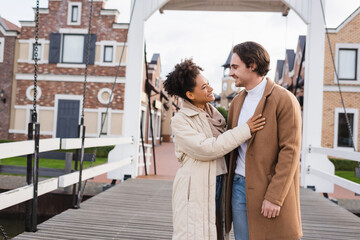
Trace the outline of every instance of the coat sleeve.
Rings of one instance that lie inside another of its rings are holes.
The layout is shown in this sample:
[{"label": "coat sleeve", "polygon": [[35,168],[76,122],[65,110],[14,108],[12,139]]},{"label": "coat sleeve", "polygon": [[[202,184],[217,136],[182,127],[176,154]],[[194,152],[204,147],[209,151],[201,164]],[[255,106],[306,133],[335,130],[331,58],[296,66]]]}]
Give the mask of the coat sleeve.
[{"label": "coat sleeve", "polygon": [[277,205],[282,206],[290,188],[291,184],[294,184],[294,177],[299,165],[300,150],[301,144],[301,113],[299,104],[295,98],[286,93],[287,97],[282,97],[278,103],[277,115],[278,125],[279,150],[278,159],[275,169],[275,173],[272,177],[267,189],[265,196],[265,199]]},{"label": "coat sleeve", "polygon": [[191,123],[187,121],[186,117],[178,116],[174,116],[171,121],[171,126],[175,137],[174,142],[179,146],[179,150],[183,152],[193,158],[197,160],[204,161],[214,160],[218,158],[223,156],[237,147],[246,141],[251,137],[250,129],[248,125],[244,124],[231,130],[229,130],[218,136],[217,138],[213,137],[207,138],[204,132],[199,132],[191,126]]}]

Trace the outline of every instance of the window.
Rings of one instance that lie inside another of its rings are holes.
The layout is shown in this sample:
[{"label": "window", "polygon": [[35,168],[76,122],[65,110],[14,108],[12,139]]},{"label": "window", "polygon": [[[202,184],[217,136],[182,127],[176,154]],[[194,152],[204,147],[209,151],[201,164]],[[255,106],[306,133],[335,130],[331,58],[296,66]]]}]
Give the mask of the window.
[{"label": "window", "polygon": [[335,56],[337,75],[334,71],[334,84],[338,83],[338,80],[342,84],[360,84],[360,66],[359,62],[360,54],[360,43],[336,43],[336,56]]},{"label": "window", "polygon": [[84,61],[84,56],[83,58],[84,50],[84,35],[64,35],[63,42],[63,53],[62,62],[65,63],[83,63]]},{"label": "window", "polygon": [[[148,119],[148,138],[151,139],[153,135],[151,134],[154,132],[156,133],[156,129],[154,128],[156,128],[155,119],[155,114],[157,113],[152,112],[151,117],[152,117],[150,122],[150,116]],[[151,127],[152,125],[152,129],[153,131],[151,131]]]},{"label": "window", "polygon": [[113,46],[104,46],[104,57],[103,61],[106,62],[112,62],[113,60]]},{"label": "window", "polygon": [[68,4],[67,23],[69,25],[80,25],[81,23],[81,12],[82,2],[70,2],[69,0]]},{"label": "window", "polygon": [[335,123],[334,128],[335,126],[334,133],[335,131],[334,138],[334,146],[340,148],[348,148],[352,149],[353,147],[353,143],[356,147],[357,143],[358,123],[358,109],[346,109],[346,111],[348,118],[350,127],[353,137],[354,138],[351,137],[346,119],[345,114],[342,108],[336,108],[335,111]]},{"label": "window", "polygon": [[5,43],[4,38],[0,38],[0,62],[3,62],[4,50],[4,45]]},{"label": "window", "polygon": [[156,138],[160,138],[161,132],[161,117],[162,116],[158,115],[156,117],[157,121],[156,122]]},{"label": "window", "polygon": [[155,87],[158,88],[159,88],[159,82],[160,82],[158,77],[156,77],[155,80]]},{"label": "window", "polygon": [[[107,112],[102,112],[101,115],[101,120],[100,127],[101,135],[107,135],[108,125],[108,114],[105,113]],[[103,127],[101,129],[101,127],[103,123]]]},{"label": "window", "polygon": [[357,49],[350,49],[340,48],[338,54],[338,72],[339,80],[356,80],[357,69]]},{"label": "window", "polygon": [[[37,60],[41,60],[42,52],[42,46],[43,45],[39,44],[37,46],[38,49],[37,54]],[[35,60],[35,45],[37,44],[33,43],[32,58],[32,60]]]},{"label": "window", "polygon": [[145,110],[142,109],[141,112],[141,117],[142,131],[142,135],[145,140],[145,128],[146,130],[145,121],[146,119]]},{"label": "window", "polygon": [[79,6],[72,6],[71,13],[71,22],[74,23],[78,22],[79,12]]}]

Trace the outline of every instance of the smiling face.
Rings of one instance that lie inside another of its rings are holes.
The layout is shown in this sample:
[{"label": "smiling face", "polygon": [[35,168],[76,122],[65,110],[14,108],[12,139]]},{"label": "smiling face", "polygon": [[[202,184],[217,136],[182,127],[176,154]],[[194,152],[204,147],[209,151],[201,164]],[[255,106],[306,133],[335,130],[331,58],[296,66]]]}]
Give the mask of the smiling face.
[{"label": "smiling face", "polygon": [[230,65],[231,67],[229,75],[230,76],[234,78],[236,87],[244,87],[248,89],[256,75],[253,71],[254,65],[253,63],[248,69],[246,65],[240,58],[236,53],[233,53]]},{"label": "smiling face", "polygon": [[187,90],[186,95],[194,105],[200,108],[204,108],[206,103],[216,100],[213,94],[213,89],[209,84],[207,80],[202,74],[198,74],[195,80],[196,84],[196,85],[193,90],[194,91],[188,91]]}]

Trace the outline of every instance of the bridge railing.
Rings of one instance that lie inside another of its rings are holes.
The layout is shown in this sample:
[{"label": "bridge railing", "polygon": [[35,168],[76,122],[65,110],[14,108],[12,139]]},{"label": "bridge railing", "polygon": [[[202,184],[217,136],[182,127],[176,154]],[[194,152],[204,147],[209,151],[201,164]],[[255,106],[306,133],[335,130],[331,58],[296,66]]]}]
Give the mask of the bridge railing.
[{"label": "bridge railing", "polygon": [[[340,177],[311,165],[307,165],[307,173],[320,178],[349,190],[358,194],[360,194],[360,184],[350,181],[344,178]],[[360,162],[360,152],[352,152],[344,150],[340,150],[327,148],[317,147],[313,147],[309,146],[309,153],[321,154],[327,156],[336,157],[340,160],[350,160]]]},{"label": "bridge railing", "polygon": [[[0,194],[0,210],[4,209],[29,200],[33,198],[33,192],[34,188],[33,184],[25,186],[1,193]],[[74,172],[45,180],[38,183],[38,196],[48,193],[62,187],[68,186],[78,182],[79,178],[79,171]],[[34,140],[29,140],[27,141],[23,141],[8,143],[4,143],[0,144],[0,159],[5,158],[34,154]],[[59,137],[54,139],[42,139],[39,143],[39,152],[44,152],[56,150],[60,150],[77,149],[81,148],[81,139],[62,139],[61,146]],[[129,164],[132,162],[132,157],[128,157],[116,162],[103,164],[83,170],[82,175],[82,180],[85,180],[119,168]],[[132,144],[133,142],[132,138],[128,137],[124,137],[122,138],[85,138],[85,142],[84,144],[85,148],[117,145],[124,144]]]}]

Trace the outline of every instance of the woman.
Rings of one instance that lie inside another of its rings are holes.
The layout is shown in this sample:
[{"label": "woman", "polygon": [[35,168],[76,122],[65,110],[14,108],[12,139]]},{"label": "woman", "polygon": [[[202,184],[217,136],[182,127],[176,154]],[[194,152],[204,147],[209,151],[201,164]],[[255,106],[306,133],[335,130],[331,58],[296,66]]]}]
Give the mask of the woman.
[{"label": "woman", "polygon": [[200,240],[216,239],[215,210],[216,177],[227,172],[224,155],[231,151],[250,138],[251,134],[263,128],[264,120],[261,116],[253,117],[245,124],[225,132],[225,120],[222,116],[209,102],[214,100],[213,90],[206,79],[200,73],[201,68],[196,65],[190,59],[177,64],[174,71],[168,74],[163,86],[169,95],[181,97],[184,101],[182,109],[172,118],[171,126],[175,137],[175,154],[182,166],[178,171],[174,180],[172,200],[174,233],[173,231],[173,239],[183,240],[187,239]]}]

